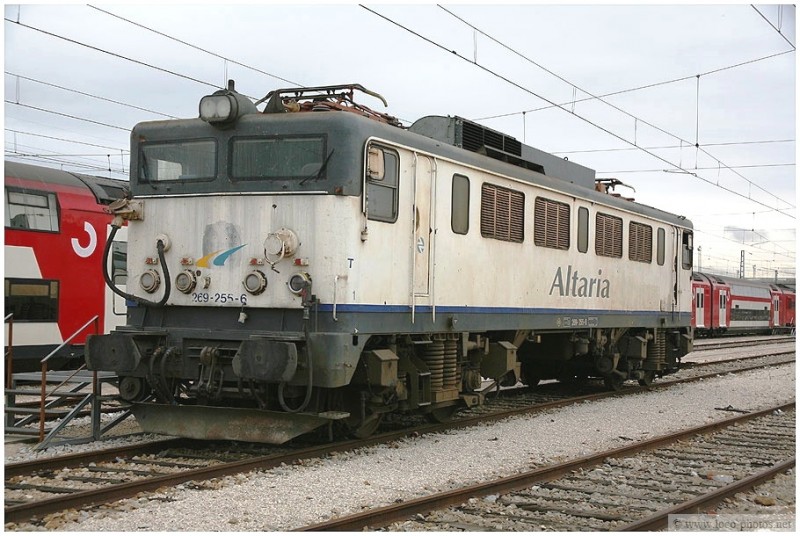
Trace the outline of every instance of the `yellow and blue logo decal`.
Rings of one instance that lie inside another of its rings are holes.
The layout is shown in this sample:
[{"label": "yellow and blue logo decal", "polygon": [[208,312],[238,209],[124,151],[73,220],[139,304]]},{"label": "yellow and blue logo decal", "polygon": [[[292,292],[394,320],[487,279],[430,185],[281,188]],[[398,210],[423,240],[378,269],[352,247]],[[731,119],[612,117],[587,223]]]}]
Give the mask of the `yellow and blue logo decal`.
[{"label": "yellow and blue logo decal", "polygon": [[226,250],[219,250],[211,253],[197,260],[195,264],[199,267],[209,268],[209,262],[215,266],[223,266],[230,256],[245,246],[245,244]]}]

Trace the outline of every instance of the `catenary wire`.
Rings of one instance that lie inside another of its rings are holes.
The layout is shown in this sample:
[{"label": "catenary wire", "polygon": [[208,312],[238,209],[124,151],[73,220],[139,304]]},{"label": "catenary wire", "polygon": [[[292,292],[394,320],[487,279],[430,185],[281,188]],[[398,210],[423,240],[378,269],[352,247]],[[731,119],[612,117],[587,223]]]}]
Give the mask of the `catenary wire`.
[{"label": "catenary wire", "polygon": [[130,128],[123,127],[89,119],[60,112],[30,105],[7,100],[3,101],[7,104],[18,106],[61,116],[98,125],[130,132]]},{"label": "catenary wire", "polygon": [[[771,27],[791,46],[793,50],[796,49],[795,45],[782,33],[780,29],[775,26],[755,5],[751,4],[751,6]],[[782,9],[783,6],[779,6],[779,9]]]},{"label": "catenary wire", "polygon": [[[656,125],[638,117],[592,93],[582,88],[509,46],[475,26],[446,8],[440,5],[437,6],[461,22],[505,49],[565,83],[585,93],[591,97],[632,118],[664,134],[674,138],[689,145],[693,145],[701,150],[707,155],[715,160],[724,167],[730,169],[726,164],[706,150],[701,148],[698,140],[694,144]],[[787,202],[744,176],[733,169],[731,171],[750,184],[770,195],[779,201]],[[562,106],[558,106],[563,110],[567,111],[578,117],[573,110],[567,110]],[[695,75],[699,84],[700,75]],[[478,65],[474,60],[473,64]],[[635,142],[631,144],[637,146]]]},{"label": "catenary wire", "polygon": [[15,134],[27,135],[71,143],[76,144],[94,147],[108,149],[118,152],[130,153],[129,149],[119,149],[121,148],[96,144],[52,136],[24,131],[16,130],[8,128],[4,128],[5,131]]},{"label": "catenary wire", "polygon": [[[665,81],[648,84],[607,93],[597,96],[600,98],[604,98],[656,87],[693,79],[698,75],[689,75]],[[793,50],[788,50],[750,60],[700,73],[699,76],[705,76],[736,68],[769,59],[796,52]],[[549,105],[532,109],[476,118],[473,120],[478,121],[507,117],[550,109],[558,106],[556,105]],[[565,106],[595,100],[597,97],[587,97],[562,103],[560,106]],[[711,145],[709,144],[700,144],[703,145]]]},{"label": "catenary wire", "polygon": [[267,76],[273,78],[292,84],[297,87],[305,87],[304,84],[299,83],[262,70],[221,55],[188,42],[177,38],[126,18],[93,5],[87,5],[87,6],[98,11],[148,31],[169,39],[228,62],[241,66]]},{"label": "catenary wire", "polygon": [[[606,133],[626,143],[637,146],[634,142],[630,141],[602,126],[560,105],[524,86],[460,54],[454,50],[450,50],[439,43],[395,21],[388,17],[373,10],[366,6],[358,4],[364,9],[434,46],[455,56],[462,60],[471,64],[503,81],[564,111]],[[762,202],[745,195],[688,171],[660,156],[645,149],[639,148],[644,152],[659,160],[693,175],[700,180],[730,193],[736,196],[741,197],[759,205],[769,208],[778,213],[794,219],[795,217],[785,212],[786,208],[772,207]],[[777,200],[794,208],[794,206],[771,193],[767,192]]]},{"label": "catenary wire", "polygon": [[[216,89],[219,89],[219,85],[205,81],[164,68],[160,67],[113,52],[63,36],[21,22],[15,21],[6,17],[5,21],[30,30],[34,31],[83,47],[146,67],[190,81]],[[247,96],[252,99],[255,97]]]},{"label": "catenary wire", "polygon": [[[708,143],[700,144],[707,147],[712,146],[727,146],[738,145],[761,144],[792,143],[796,141],[795,139],[784,139],[780,140],[747,141],[735,142],[730,142]],[[551,154],[572,154],[585,153],[608,152],[639,151],[639,147],[625,147],[623,148],[591,149],[583,150],[557,151],[551,151]],[[693,146],[689,146],[683,145],[651,146],[646,148],[650,150],[691,148]]]},{"label": "catenary wire", "polygon": [[15,73],[4,70],[4,74],[50,87],[56,88],[65,91],[85,96],[95,99],[135,109],[173,119],[178,119],[177,117],[164,113],[115,100],[74,89],[69,88],[52,83],[28,77]]},{"label": "catenary wire", "polygon": [[[725,166],[724,169],[744,168],[759,168],[780,167],[795,166],[795,163],[772,163],[768,164],[738,165],[729,166]],[[654,169],[641,169],[635,170],[614,170],[604,171],[598,170],[597,174],[620,173],[642,173],[665,172],[677,171],[678,170]],[[723,169],[715,166],[709,167],[701,167],[685,168],[690,171],[701,170],[710,170]]]}]

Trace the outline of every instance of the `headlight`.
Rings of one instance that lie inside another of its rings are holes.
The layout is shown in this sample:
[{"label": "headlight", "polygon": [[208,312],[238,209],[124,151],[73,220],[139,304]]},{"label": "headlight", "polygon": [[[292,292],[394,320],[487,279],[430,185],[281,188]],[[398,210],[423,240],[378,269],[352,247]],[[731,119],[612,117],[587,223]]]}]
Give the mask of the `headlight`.
[{"label": "headlight", "polygon": [[293,275],[287,283],[290,291],[295,294],[299,295],[306,288],[311,284],[311,279],[309,275],[301,272]]},{"label": "headlight", "polygon": [[213,95],[206,96],[201,99],[199,107],[201,119],[209,123],[226,122],[236,118],[238,111],[238,106],[236,100],[233,96],[225,94]]},{"label": "headlight", "polygon": [[264,274],[258,270],[254,270],[244,277],[243,284],[247,292],[254,295],[262,294],[266,288],[268,283]]},{"label": "headlight", "polygon": [[196,278],[194,273],[189,270],[185,270],[177,275],[175,279],[175,285],[177,289],[181,292],[185,294],[192,292],[196,285]]},{"label": "headlight", "polygon": [[156,291],[160,285],[160,275],[154,270],[148,270],[141,274],[139,279],[140,285],[143,290],[148,293],[152,293]]}]

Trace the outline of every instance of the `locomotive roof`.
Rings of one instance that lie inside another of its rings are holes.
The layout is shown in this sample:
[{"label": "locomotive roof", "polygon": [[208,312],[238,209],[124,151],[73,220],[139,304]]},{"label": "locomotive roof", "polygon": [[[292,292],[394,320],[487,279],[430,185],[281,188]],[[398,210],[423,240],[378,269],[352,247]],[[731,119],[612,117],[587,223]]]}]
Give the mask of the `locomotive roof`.
[{"label": "locomotive roof", "polygon": [[[9,161],[4,161],[5,177],[12,177],[29,181],[38,181],[46,185],[57,185],[88,188],[100,204],[108,204],[124,196],[124,191],[128,186],[128,182],[121,180],[63,171],[58,169]],[[51,190],[47,186],[43,186],[43,190]]]},{"label": "locomotive roof", "polygon": [[[338,148],[328,167],[329,176],[334,176],[342,159],[347,158],[363,159],[364,143],[371,138],[393,143],[476,168],[489,171],[589,201],[618,208],[623,211],[641,214],[685,228],[692,228],[691,220],[639,203],[619,198],[570,181],[563,172],[561,178],[556,178],[475,152],[402,128],[363,117],[357,114],[338,111],[310,111],[304,112],[270,113],[253,113],[244,115],[238,120],[240,126],[246,126],[248,135],[265,132],[268,127],[271,133],[275,126],[282,132],[294,132],[298,133],[325,132],[332,138],[346,137],[359,141],[358,147],[354,142],[350,156],[341,154]],[[131,138],[135,145],[139,139],[175,139],[176,132],[180,137],[236,136],[237,129],[218,129],[197,118],[176,120],[162,120],[139,123],[134,127]],[[359,195],[361,186],[361,178],[342,171],[345,195]],[[310,183],[297,191],[319,189],[318,185]],[[132,167],[138,157],[137,149],[132,147]],[[589,169],[579,165],[584,171]]]}]

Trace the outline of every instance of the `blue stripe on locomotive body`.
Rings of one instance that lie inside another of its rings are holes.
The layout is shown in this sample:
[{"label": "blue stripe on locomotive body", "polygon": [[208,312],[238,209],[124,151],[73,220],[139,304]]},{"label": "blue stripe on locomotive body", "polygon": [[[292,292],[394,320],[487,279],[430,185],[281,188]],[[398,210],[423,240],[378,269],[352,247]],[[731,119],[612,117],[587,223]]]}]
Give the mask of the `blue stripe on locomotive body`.
[{"label": "blue stripe on locomotive body", "polygon": [[[414,324],[410,322],[411,307],[406,305],[343,304],[336,306],[337,321],[331,327],[338,325],[357,328],[359,333],[373,333],[451,331],[482,331],[534,329],[538,331],[564,331],[616,327],[668,328],[683,327],[690,323],[691,314],[686,312],[640,311],[580,309],[560,309],[524,307],[416,306]],[[318,312],[332,314],[335,310],[333,304],[320,304]]]},{"label": "blue stripe on locomotive body", "polygon": [[[411,318],[411,307],[406,305],[332,304],[323,302],[311,310],[311,332],[354,334],[364,336],[398,333],[408,334],[437,332],[492,331],[533,329],[539,331],[556,331],[567,332],[597,328],[622,327],[660,328],[675,328],[687,326],[692,315],[688,312],[638,311],[501,307],[488,307],[416,306],[414,322]],[[198,330],[211,338],[234,340],[266,334],[286,333],[288,338],[303,337],[302,311],[294,309],[248,309],[247,329],[243,329],[227,308],[204,309],[197,307],[179,307],[169,306],[155,313],[143,307],[133,308],[129,314],[129,324],[125,331],[169,330],[177,334],[183,328],[194,333],[191,338],[197,337]],[[184,335],[175,338],[176,342]]]}]

